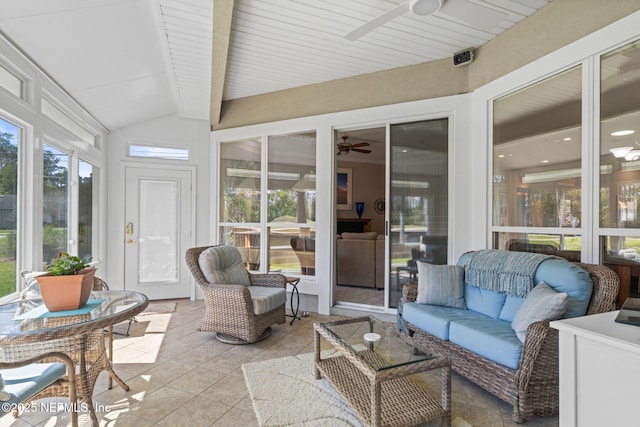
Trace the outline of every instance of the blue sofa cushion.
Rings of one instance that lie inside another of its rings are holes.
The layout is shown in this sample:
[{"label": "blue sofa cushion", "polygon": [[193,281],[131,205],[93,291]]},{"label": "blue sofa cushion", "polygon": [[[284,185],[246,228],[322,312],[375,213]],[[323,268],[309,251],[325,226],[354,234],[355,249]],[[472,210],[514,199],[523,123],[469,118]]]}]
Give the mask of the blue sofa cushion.
[{"label": "blue sofa cushion", "polygon": [[[56,363],[35,363],[18,368],[4,369],[0,371],[4,382],[4,392],[9,394],[9,400],[5,401],[7,403],[19,403],[23,402],[34,395],[66,374],[66,367],[64,363],[54,362]],[[3,404],[3,408],[8,406]]]},{"label": "blue sofa cushion", "polygon": [[466,307],[470,310],[495,319],[498,319],[506,300],[506,295],[495,291],[481,288],[465,283],[465,287],[464,294]]},{"label": "blue sofa cushion", "polygon": [[568,295],[568,303],[567,308],[562,318],[571,318],[585,315],[590,301],[593,285],[588,272],[577,265],[562,259],[549,259],[542,262],[536,271],[535,282],[539,283],[543,281],[558,292],[566,292]]},{"label": "blue sofa cushion", "polygon": [[449,333],[449,341],[485,358],[515,370],[519,365],[523,344],[518,338],[512,328],[510,323],[495,319],[460,319],[452,320]]},{"label": "blue sofa cushion", "polygon": [[421,304],[412,302],[410,303],[404,303],[402,316],[405,321],[410,323],[424,331],[443,340],[449,340],[450,323],[454,320],[459,320],[466,319],[472,321],[479,319],[487,319],[487,317],[473,311],[442,306]]},{"label": "blue sofa cushion", "polygon": [[511,296],[507,296],[505,303],[500,313],[499,318],[501,320],[509,322],[512,322],[518,310],[524,301],[524,297]]},{"label": "blue sofa cushion", "polygon": [[[558,292],[566,292],[568,296],[568,307],[562,318],[580,317],[586,313],[591,297],[593,284],[588,272],[577,265],[564,259],[558,258],[550,258],[541,262],[536,271],[534,278],[535,284],[543,281]],[[465,283],[465,301],[467,308],[495,318],[502,318],[508,322],[511,315],[515,313],[514,306],[507,308],[502,314],[502,307],[498,308],[496,304],[500,304],[500,294],[494,295],[478,292],[476,288]],[[460,256],[456,264],[463,266],[471,255],[471,251]],[[502,303],[506,305],[506,296]],[[494,313],[497,308],[497,314]]]}]

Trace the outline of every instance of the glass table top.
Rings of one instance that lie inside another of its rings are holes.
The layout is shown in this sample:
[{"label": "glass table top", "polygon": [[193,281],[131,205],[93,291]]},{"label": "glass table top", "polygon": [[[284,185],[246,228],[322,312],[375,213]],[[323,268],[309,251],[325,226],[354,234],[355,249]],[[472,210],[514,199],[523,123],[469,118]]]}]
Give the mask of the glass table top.
[{"label": "glass table top", "polygon": [[380,371],[401,366],[434,359],[440,356],[415,351],[409,339],[402,334],[391,324],[382,321],[371,316],[319,323],[321,328],[344,345],[374,369]]},{"label": "glass table top", "polygon": [[115,291],[93,291],[86,306],[77,310],[49,313],[43,306],[42,299],[27,299],[0,305],[0,337],[6,337],[15,336],[31,332],[43,332],[57,329],[75,327],[87,327],[89,323],[101,321],[107,325],[111,320],[115,323],[124,317],[134,315],[143,310],[148,301],[146,296],[137,292],[113,290]]}]

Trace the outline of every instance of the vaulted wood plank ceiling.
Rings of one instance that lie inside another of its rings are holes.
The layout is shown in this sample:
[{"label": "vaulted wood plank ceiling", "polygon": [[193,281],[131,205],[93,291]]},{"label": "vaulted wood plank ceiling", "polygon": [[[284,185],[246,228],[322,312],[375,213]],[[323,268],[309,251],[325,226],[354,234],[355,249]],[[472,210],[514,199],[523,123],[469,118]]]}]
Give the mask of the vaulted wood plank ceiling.
[{"label": "vaulted wood plank ceiling", "polygon": [[0,32],[17,45],[110,130],[147,120],[170,115],[205,120],[215,115],[224,100],[250,96],[450,57],[461,48],[478,47],[545,5],[549,0],[445,0],[440,11],[430,16],[416,16],[407,10],[354,41],[344,38],[348,33],[385,12],[404,4],[406,0],[234,0],[34,0],[26,1],[0,0]]}]

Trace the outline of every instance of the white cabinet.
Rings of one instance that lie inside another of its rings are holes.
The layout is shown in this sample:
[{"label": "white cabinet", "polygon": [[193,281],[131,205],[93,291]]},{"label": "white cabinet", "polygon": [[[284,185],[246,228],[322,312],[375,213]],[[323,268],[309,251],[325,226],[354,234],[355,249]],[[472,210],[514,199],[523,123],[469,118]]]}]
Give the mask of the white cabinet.
[{"label": "white cabinet", "polygon": [[640,426],[640,327],[614,322],[618,311],[599,314],[551,322],[551,327],[559,330],[560,427]]}]

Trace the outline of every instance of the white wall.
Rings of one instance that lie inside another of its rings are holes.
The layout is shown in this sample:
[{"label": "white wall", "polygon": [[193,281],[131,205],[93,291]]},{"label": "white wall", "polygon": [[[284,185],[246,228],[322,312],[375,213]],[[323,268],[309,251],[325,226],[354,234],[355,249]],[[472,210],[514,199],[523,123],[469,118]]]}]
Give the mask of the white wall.
[{"label": "white wall", "polygon": [[[157,167],[196,167],[194,192],[196,202],[195,211],[196,225],[194,231],[194,245],[204,245],[210,243],[211,217],[210,213],[211,175],[210,148],[210,127],[208,121],[185,119],[171,116],[141,123],[113,131],[109,143],[109,169],[107,233],[108,237],[108,258],[111,262],[106,278],[111,288],[118,289],[126,288],[124,281],[124,241],[125,213],[124,198],[125,190],[124,172],[126,166]],[[189,149],[190,161],[166,161],[151,159],[133,159],[126,156],[129,143],[135,143],[158,146],[181,147]],[[196,289],[192,280],[192,289]]]}]

